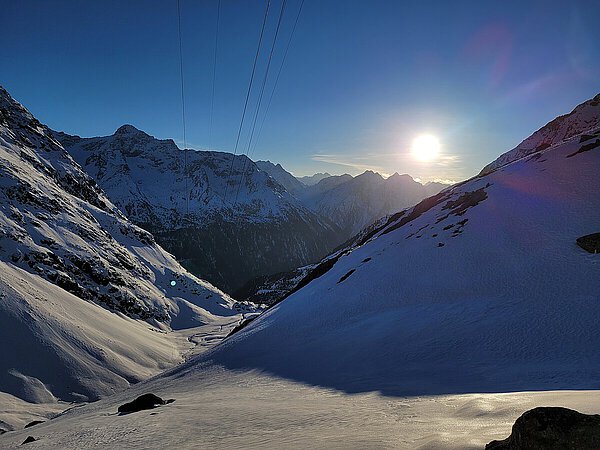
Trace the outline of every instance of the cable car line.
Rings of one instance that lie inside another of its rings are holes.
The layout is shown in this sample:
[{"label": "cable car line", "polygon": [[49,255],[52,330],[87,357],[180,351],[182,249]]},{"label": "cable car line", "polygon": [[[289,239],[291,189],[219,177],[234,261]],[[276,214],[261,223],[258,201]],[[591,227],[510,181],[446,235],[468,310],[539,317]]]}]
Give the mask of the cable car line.
[{"label": "cable car line", "polygon": [[182,49],[181,15],[180,0],[177,0],[178,27],[179,43],[179,53],[180,71],[181,93],[182,115],[183,135],[184,157],[184,169],[185,191],[186,211],[186,215],[189,215],[189,205],[188,182],[187,168],[188,164],[187,152],[188,152],[186,141],[186,121],[185,106],[184,83],[183,58]]},{"label": "cable car line", "polygon": [[305,0],[302,0],[299,9],[289,38],[287,44],[273,87],[271,92],[259,130],[253,147],[248,156],[254,153],[258,144],[264,125],[266,121],[278,82],[283,69],[288,52],[290,48],[293,37],[302,11],[303,5]]},{"label": "cable car line", "polygon": [[240,180],[233,205],[235,206],[244,180],[246,176],[246,172],[248,159],[248,154],[250,150],[253,139],[259,113],[266,84],[274,50],[279,33],[284,12],[287,0],[283,0],[279,15],[278,22],[271,47],[268,60],[263,79],[255,113],[251,127],[251,131],[246,152],[245,151],[246,158],[244,161],[243,169],[240,176]]},{"label": "cable car line", "polygon": [[213,117],[214,109],[215,87],[216,76],[217,58],[218,48],[219,26],[220,16],[221,0],[218,0],[217,8],[216,21],[214,52],[213,64],[212,85],[211,103],[210,110],[209,135],[208,138],[209,150],[212,144],[212,137]]},{"label": "cable car line", "polygon": [[251,90],[254,78],[259,55],[269,11],[271,0],[267,0],[267,3],[261,30],[253,65],[252,72],[247,92],[240,124],[237,135],[233,156],[231,162],[229,173],[226,179],[225,190],[223,198],[226,202],[228,187],[228,180],[232,175],[235,158],[236,156],[244,120],[247,108]]}]

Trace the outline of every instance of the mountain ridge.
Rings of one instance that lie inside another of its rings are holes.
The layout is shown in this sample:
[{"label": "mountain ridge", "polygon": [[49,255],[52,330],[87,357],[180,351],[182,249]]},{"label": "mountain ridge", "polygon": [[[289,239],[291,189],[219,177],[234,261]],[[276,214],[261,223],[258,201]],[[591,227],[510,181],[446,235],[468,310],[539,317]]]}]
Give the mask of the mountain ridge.
[{"label": "mountain ridge", "polygon": [[154,234],[160,244],[176,256],[189,270],[230,293],[253,277],[288,270],[320,259],[338,242],[336,225],[312,212],[275,180],[245,156],[223,152],[187,150],[187,155],[170,140],[159,140],[129,125],[124,125],[111,136],[88,138],[81,138],[57,132],[56,137],[125,214],[138,225]]},{"label": "mountain ridge", "polygon": [[1,339],[12,344],[7,345],[0,360],[0,390],[31,402],[91,400],[114,392],[180,362],[194,344],[171,333],[174,329],[194,328],[199,335],[214,327],[227,330],[236,325],[242,313],[253,314],[258,311],[255,305],[237,302],[210,284],[191,275],[169,254],[156,244],[152,235],[131,223],[54,138],[52,132],[0,87],[0,324]]}]

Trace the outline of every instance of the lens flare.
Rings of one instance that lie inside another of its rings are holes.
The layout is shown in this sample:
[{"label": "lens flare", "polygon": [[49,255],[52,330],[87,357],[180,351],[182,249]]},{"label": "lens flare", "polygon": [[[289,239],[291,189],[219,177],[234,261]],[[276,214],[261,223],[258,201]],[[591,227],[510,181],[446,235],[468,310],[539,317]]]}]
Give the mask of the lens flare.
[{"label": "lens flare", "polygon": [[412,145],[412,153],[415,158],[420,161],[425,162],[434,160],[438,156],[440,148],[440,144],[438,139],[434,135],[424,134],[426,135],[421,135],[415,138]]}]

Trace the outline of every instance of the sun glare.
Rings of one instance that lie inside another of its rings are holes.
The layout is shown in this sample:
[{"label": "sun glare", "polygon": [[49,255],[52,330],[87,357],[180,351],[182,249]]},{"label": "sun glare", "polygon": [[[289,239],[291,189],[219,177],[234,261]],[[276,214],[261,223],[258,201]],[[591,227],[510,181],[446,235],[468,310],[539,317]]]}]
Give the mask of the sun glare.
[{"label": "sun glare", "polygon": [[435,159],[438,155],[440,147],[440,143],[436,137],[432,135],[427,134],[425,135],[421,135],[415,138],[412,145],[412,153],[415,158],[420,161],[425,162],[431,161]]}]

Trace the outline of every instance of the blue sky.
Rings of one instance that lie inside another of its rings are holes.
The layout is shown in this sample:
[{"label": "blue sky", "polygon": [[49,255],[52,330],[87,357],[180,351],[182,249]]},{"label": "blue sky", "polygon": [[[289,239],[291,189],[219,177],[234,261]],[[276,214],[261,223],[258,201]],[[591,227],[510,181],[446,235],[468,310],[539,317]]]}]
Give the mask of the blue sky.
[{"label": "blue sky", "polygon": [[[279,162],[297,176],[322,171],[357,174],[368,168],[385,173],[408,173],[425,181],[436,179],[459,180],[477,173],[479,169],[548,121],[600,92],[600,2],[590,1],[361,1],[306,0],[265,124],[251,158]],[[83,136],[110,135],[121,125],[128,122],[159,138],[172,138],[181,145],[182,133],[176,0],[112,1],[0,0],[0,84],[51,128]],[[209,129],[217,0],[181,0],[188,147],[233,151],[265,7],[265,1],[222,0],[212,133]],[[301,0],[288,0],[258,123],[258,129]],[[273,0],[246,123],[250,125],[281,1]],[[421,133],[432,133],[441,141],[441,157],[432,162],[417,162],[410,154],[411,141]],[[237,153],[246,152],[249,128],[245,126]]]}]

